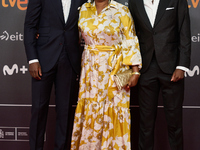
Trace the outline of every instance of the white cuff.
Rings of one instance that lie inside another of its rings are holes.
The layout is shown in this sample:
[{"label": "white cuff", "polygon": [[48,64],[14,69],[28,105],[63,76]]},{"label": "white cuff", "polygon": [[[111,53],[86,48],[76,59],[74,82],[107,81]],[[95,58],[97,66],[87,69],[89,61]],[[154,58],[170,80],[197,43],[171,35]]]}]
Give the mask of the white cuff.
[{"label": "white cuff", "polygon": [[37,62],[39,62],[39,60],[37,59],[32,59],[34,60],[30,60],[29,63],[30,64]]},{"label": "white cuff", "polygon": [[179,69],[184,71],[187,72],[189,71],[189,69],[185,67],[181,66],[177,66],[176,69]]}]

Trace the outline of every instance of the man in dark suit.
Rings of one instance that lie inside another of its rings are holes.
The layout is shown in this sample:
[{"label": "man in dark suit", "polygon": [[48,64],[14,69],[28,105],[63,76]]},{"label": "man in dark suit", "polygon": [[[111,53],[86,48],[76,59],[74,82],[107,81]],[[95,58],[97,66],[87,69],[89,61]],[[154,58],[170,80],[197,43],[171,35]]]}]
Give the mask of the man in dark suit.
[{"label": "man in dark suit", "polygon": [[140,116],[140,123],[139,146],[139,150],[152,150],[154,142],[154,128],[156,116],[159,91],[161,90],[166,118],[168,127],[168,132],[169,142],[172,150],[183,150],[182,113],[182,106],[184,95],[184,71],[188,70],[190,63],[191,44],[190,27],[190,22],[187,1],[185,0],[129,0],[129,7],[133,17],[140,46],[143,64],[141,71],[141,76],[139,82],[139,94]]},{"label": "man in dark suit", "polygon": [[[66,144],[67,138],[68,119],[70,103],[70,94],[73,89],[72,88],[79,73],[80,69],[80,55],[78,43],[79,39],[77,21],[78,23],[79,7],[87,0],[29,0],[28,8],[27,9],[24,27],[24,41],[27,58],[29,62],[29,70],[32,77],[32,114],[30,126],[30,144],[31,150],[42,150],[44,143],[44,136],[48,111],[49,101],[53,84],[55,85],[55,92],[56,98],[55,102],[56,106],[56,125],[55,146],[55,150],[65,150],[70,148],[65,147],[71,144]],[[35,38],[38,33],[39,37]]]}]

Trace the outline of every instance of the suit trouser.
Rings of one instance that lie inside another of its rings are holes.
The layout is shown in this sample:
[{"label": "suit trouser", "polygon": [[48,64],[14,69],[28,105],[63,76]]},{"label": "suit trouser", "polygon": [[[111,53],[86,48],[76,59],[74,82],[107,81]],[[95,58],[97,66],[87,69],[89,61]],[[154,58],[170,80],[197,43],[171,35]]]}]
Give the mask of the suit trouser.
[{"label": "suit trouser", "polygon": [[[170,145],[172,150],[183,150],[183,142],[182,119],[182,106],[184,95],[184,79],[177,82],[170,82],[172,74],[167,74],[163,73],[159,67],[155,58],[154,57],[147,71],[141,75],[139,82],[139,95],[140,117],[140,122],[139,145],[139,150],[153,150],[154,142],[154,129],[157,112],[158,98],[160,90],[162,95],[165,115],[168,127],[168,136]],[[159,148],[162,149],[162,147]]]},{"label": "suit trouser", "polygon": [[45,132],[47,119],[49,102],[53,84],[54,84],[55,88],[55,94],[56,100],[55,98],[56,110],[56,125],[55,146],[55,150],[66,150],[67,132],[68,118],[71,101],[70,100],[71,87],[76,79],[76,75],[71,66],[68,57],[67,53],[63,50],[56,64],[50,71],[46,72],[42,72],[41,80],[32,79],[32,107],[31,114],[32,112],[30,127],[30,144],[31,150],[42,150],[44,143],[44,134]]}]

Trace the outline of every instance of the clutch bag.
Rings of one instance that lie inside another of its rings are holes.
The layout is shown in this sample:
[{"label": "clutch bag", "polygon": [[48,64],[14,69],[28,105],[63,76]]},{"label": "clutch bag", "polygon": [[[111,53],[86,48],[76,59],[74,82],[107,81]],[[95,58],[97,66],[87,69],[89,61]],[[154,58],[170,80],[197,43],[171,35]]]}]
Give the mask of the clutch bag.
[{"label": "clutch bag", "polygon": [[114,80],[119,90],[120,90],[126,85],[127,85],[130,79],[130,78],[133,74],[133,73],[132,69],[127,70],[125,71],[114,75]]}]

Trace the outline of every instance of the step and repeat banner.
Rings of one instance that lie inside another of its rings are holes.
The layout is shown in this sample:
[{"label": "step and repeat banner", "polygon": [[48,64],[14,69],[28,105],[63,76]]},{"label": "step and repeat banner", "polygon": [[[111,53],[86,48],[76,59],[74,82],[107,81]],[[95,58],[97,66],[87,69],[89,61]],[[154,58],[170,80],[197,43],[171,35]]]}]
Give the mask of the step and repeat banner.
[{"label": "step and repeat banner", "polygon": [[[27,7],[28,0],[0,0],[0,68],[0,141],[0,150],[29,150],[29,127],[31,107],[31,78],[28,71],[28,65],[26,59],[23,43],[24,38],[23,29],[24,19]],[[199,58],[200,54],[200,0],[188,0],[188,6],[190,11],[191,23],[191,38],[192,44],[191,67],[189,72],[185,74],[185,98],[183,107],[184,149],[187,150],[200,150],[200,141],[199,143],[200,135],[200,78],[199,74],[200,60]],[[170,150],[168,142],[166,122],[162,102],[161,96],[159,100],[158,112],[155,131],[155,150]],[[137,150],[139,122],[139,108],[137,100],[137,88],[132,89],[131,103],[132,131],[131,135],[132,143],[132,149]],[[54,145],[55,125],[55,109],[54,96],[52,93],[50,104],[47,126],[45,137],[45,143],[44,150],[53,150]],[[128,0],[118,0],[121,4],[128,5]],[[73,118],[73,112],[71,118],[71,126],[68,130],[72,130]],[[74,99],[73,110],[75,110],[76,100],[76,94]],[[78,90],[78,82],[75,89]]]}]

